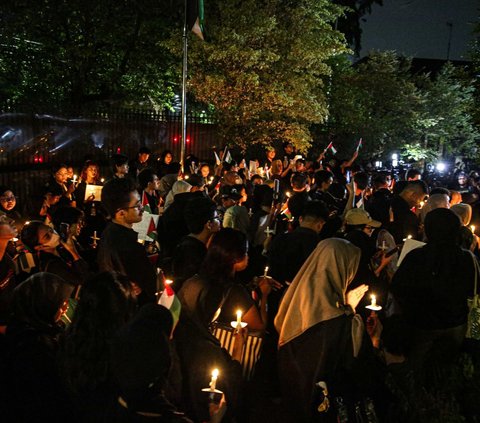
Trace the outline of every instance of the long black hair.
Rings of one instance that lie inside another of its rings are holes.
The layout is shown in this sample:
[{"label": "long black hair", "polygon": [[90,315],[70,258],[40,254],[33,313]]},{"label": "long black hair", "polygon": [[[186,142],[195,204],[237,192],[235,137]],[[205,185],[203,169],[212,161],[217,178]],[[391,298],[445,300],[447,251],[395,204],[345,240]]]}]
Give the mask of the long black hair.
[{"label": "long black hair", "polygon": [[84,284],[80,293],[80,299],[70,326],[66,332],[62,343],[60,359],[62,373],[68,388],[74,395],[85,393],[95,389],[101,385],[109,382],[110,378],[109,354],[110,342],[118,330],[133,317],[136,305],[136,301],[133,295],[131,285],[127,277],[119,273],[113,272],[102,272]]}]

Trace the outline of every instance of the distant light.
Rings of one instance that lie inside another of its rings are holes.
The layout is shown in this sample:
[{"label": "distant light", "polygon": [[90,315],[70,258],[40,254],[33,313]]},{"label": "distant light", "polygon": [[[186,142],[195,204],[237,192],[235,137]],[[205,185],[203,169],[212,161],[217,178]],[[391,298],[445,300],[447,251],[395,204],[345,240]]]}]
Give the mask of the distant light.
[{"label": "distant light", "polygon": [[398,155],[397,153],[393,153],[391,157],[393,161],[394,160],[398,160]]},{"label": "distant light", "polygon": [[382,162],[380,161],[375,161],[375,167],[377,168],[381,168],[382,166]]},{"label": "distant light", "polygon": [[442,162],[438,162],[440,163],[437,163],[436,167],[437,171],[442,172],[444,172],[446,169],[446,164]]}]

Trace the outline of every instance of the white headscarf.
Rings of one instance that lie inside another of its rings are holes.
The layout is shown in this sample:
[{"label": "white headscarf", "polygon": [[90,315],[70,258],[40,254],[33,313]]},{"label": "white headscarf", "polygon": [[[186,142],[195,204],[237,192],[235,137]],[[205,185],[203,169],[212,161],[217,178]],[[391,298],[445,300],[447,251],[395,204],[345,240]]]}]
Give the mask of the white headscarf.
[{"label": "white headscarf", "polygon": [[471,220],[472,214],[472,207],[468,204],[463,203],[459,203],[452,206],[451,209],[453,211],[460,217],[464,226],[468,226]]},{"label": "white headscarf", "polygon": [[189,192],[192,187],[189,183],[183,180],[178,180],[173,184],[172,188],[166,197],[164,208],[165,211],[172,203],[173,203],[175,195],[180,193]]},{"label": "white headscarf", "polygon": [[[330,238],[320,242],[301,268],[283,297],[278,313],[275,319],[275,326],[279,334],[279,346],[283,345],[297,337],[318,323],[353,313],[351,308],[347,306],[345,294],[348,286],[355,276],[360,260],[361,250],[346,240],[335,238]],[[360,347],[363,334],[363,325],[360,316],[356,316],[352,324],[352,334],[355,357]]]}]

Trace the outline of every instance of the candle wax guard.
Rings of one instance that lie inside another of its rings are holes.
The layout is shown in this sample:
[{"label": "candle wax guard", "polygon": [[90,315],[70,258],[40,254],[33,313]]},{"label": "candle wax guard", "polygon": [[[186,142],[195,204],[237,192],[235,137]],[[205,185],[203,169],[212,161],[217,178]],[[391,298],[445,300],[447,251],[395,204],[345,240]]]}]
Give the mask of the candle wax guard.
[{"label": "candle wax guard", "polygon": [[[236,329],[237,329],[238,322],[236,321],[231,321],[231,326]],[[241,324],[241,328],[245,328],[248,324],[247,323],[242,321],[240,324]]]},{"label": "candle wax guard", "polygon": [[382,310],[382,307],[378,305],[374,305],[370,304],[371,305],[367,305],[365,308],[369,309],[373,311],[378,311]]}]

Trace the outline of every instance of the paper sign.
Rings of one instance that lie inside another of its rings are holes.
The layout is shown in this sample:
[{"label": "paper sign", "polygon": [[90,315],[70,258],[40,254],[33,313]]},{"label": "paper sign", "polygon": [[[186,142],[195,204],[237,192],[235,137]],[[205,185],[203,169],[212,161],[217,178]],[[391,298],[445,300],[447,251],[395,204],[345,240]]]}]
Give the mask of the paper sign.
[{"label": "paper sign", "polygon": [[254,160],[250,160],[249,163],[249,171],[251,175],[253,175],[257,173],[257,162]]},{"label": "paper sign", "polygon": [[91,196],[93,193],[94,197],[94,201],[101,201],[101,197],[103,186],[99,185],[92,185],[88,184],[86,185],[84,201],[88,200]]},{"label": "paper sign", "polygon": [[406,239],[403,246],[400,256],[397,263],[397,266],[400,266],[403,260],[409,252],[415,249],[423,247],[426,243],[412,239]]}]

